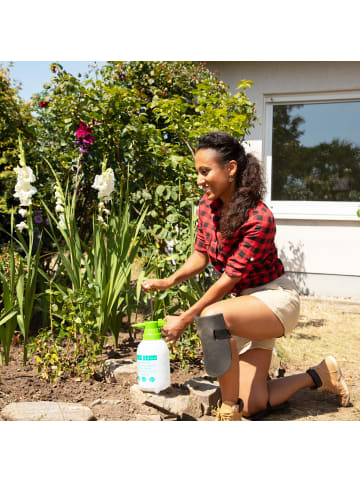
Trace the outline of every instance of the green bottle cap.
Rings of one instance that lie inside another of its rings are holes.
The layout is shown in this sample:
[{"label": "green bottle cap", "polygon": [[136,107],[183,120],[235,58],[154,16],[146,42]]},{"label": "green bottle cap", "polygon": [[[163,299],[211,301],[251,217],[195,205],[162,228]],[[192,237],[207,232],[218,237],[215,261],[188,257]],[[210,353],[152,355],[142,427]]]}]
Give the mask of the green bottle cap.
[{"label": "green bottle cap", "polygon": [[166,321],[159,319],[160,320],[152,321],[147,321],[144,323],[140,323],[132,325],[135,328],[144,328],[144,332],[143,337],[144,340],[155,340],[160,339],[162,338],[161,331],[161,327],[165,325]]}]

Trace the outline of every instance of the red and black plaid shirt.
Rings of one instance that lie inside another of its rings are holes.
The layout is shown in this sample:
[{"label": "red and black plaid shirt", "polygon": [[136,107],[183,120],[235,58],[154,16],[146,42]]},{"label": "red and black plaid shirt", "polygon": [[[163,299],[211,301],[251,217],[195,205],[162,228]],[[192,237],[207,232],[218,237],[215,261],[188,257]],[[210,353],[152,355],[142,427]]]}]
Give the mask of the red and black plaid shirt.
[{"label": "red and black plaid shirt", "polygon": [[230,277],[242,277],[231,291],[238,294],[244,289],[268,283],[284,274],[284,267],[278,256],[274,241],[276,230],[273,214],[264,203],[259,202],[255,209],[250,210],[249,217],[235,233],[231,239],[226,239],[221,236],[219,229],[220,212],[221,200],[209,201],[204,195],[199,203],[197,232],[194,249],[198,251],[207,253],[211,263],[220,274],[224,272]]}]

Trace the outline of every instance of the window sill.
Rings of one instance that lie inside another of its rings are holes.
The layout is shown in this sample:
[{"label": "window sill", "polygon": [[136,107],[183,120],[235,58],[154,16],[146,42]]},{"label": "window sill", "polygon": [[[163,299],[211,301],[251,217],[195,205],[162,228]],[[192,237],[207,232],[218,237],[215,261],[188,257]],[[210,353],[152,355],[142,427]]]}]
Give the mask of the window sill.
[{"label": "window sill", "polygon": [[275,201],[267,200],[266,203],[273,212],[275,219],[286,219],[291,220],[295,219],[304,220],[318,220],[341,221],[356,221],[360,223],[360,217],[357,216],[357,212],[360,207],[360,202],[322,202],[300,201]]}]

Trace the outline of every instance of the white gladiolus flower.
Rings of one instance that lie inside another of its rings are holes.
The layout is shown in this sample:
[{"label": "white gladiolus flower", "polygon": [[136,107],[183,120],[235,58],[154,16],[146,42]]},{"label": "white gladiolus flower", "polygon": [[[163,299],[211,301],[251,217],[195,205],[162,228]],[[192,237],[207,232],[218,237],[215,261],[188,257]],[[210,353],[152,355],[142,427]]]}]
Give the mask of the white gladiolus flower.
[{"label": "white gladiolus flower", "polygon": [[54,184],[53,187],[54,188],[56,201],[55,210],[56,213],[59,213],[59,218],[58,227],[64,229],[64,231],[67,227],[65,222],[64,209],[64,197],[61,191],[61,188],[56,184]]},{"label": "white gladiolus flower", "polygon": [[104,221],[103,217],[99,215],[97,219],[98,219],[98,220],[103,226],[108,227],[108,224]]},{"label": "white gladiolus flower", "polygon": [[19,198],[20,204],[22,206],[29,206],[31,205],[31,201],[32,195],[36,193],[38,191],[32,185],[30,190],[24,190],[18,189],[16,185],[15,187],[15,192],[14,196],[15,198]]},{"label": "white gladiolus flower", "polygon": [[15,167],[14,170],[17,175],[17,182],[15,186],[15,192],[14,197],[19,199],[21,206],[31,206],[31,198],[38,190],[34,187],[30,183],[36,181],[36,177],[35,177],[31,168],[27,166],[23,167]]},{"label": "white gladiolus flower", "polygon": [[115,179],[113,171],[111,168],[107,168],[101,175],[96,175],[94,183],[92,187],[98,190],[98,198],[105,202],[111,200],[111,195],[114,190]]},{"label": "white gladiolus flower", "polygon": [[56,204],[55,209],[56,212],[64,212],[64,206],[63,208],[62,204],[58,203],[60,204]]},{"label": "white gladiolus flower", "polygon": [[111,211],[110,213],[110,210],[106,209],[103,209],[103,211],[106,215],[110,215]]},{"label": "white gladiolus flower", "polygon": [[27,215],[27,210],[25,209],[19,209],[18,213],[19,211],[19,213],[22,217],[26,217]]},{"label": "white gladiolus flower", "polygon": [[36,178],[31,168],[27,166],[23,167],[15,167],[14,170],[17,175],[18,182],[22,182],[30,184],[31,182],[35,182]]},{"label": "white gladiolus flower", "polygon": [[23,230],[24,229],[28,229],[28,225],[23,221],[22,222],[16,225],[16,227],[21,233]]},{"label": "white gladiolus flower", "polygon": [[19,180],[18,181],[15,186],[15,192],[14,196],[15,198],[19,198],[21,206],[22,205],[29,205],[27,201],[31,200],[32,195],[36,193],[37,189],[29,183]]},{"label": "white gladiolus flower", "polygon": [[63,213],[60,213],[59,218],[59,225],[62,229],[66,229],[66,227],[65,218]]}]

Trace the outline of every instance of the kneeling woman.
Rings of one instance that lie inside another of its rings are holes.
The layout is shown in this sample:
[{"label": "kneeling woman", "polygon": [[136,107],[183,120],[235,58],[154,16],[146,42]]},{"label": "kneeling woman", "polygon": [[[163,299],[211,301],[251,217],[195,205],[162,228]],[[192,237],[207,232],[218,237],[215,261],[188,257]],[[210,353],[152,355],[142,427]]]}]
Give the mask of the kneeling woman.
[{"label": "kneeling woman", "polygon": [[[210,261],[221,276],[192,307],[179,316],[166,316],[167,323],[163,328],[168,342],[174,343],[189,324],[196,321],[203,347],[205,367],[208,373],[218,377],[221,390],[222,404],[217,411],[217,420],[241,420],[242,415],[250,417],[260,413],[266,413],[285,402],[300,389],[311,387],[337,394],[341,405],[349,405],[349,393],[337,363],[333,357],[328,357],[317,366],[310,368],[307,372],[275,380],[267,380],[275,339],[291,332],[296,325],[300,308],[299,296],[292,282],[288,279],[274,243],[276,229],[273,214],[262,201],[265,190],[259,162],[252,154],[245,154],[243,146],[233,137],[223,132],[212,132],[200,138],[195,157],[195,166],[198,174],[197,183],[205,192],[199,204],[197,234],[194,251],[182,267],[167,279],[148,279],[142,283],[143,290],[165,290],[202,272]],[[221,298],[231,293],[232,297],[225,300]]]}]

